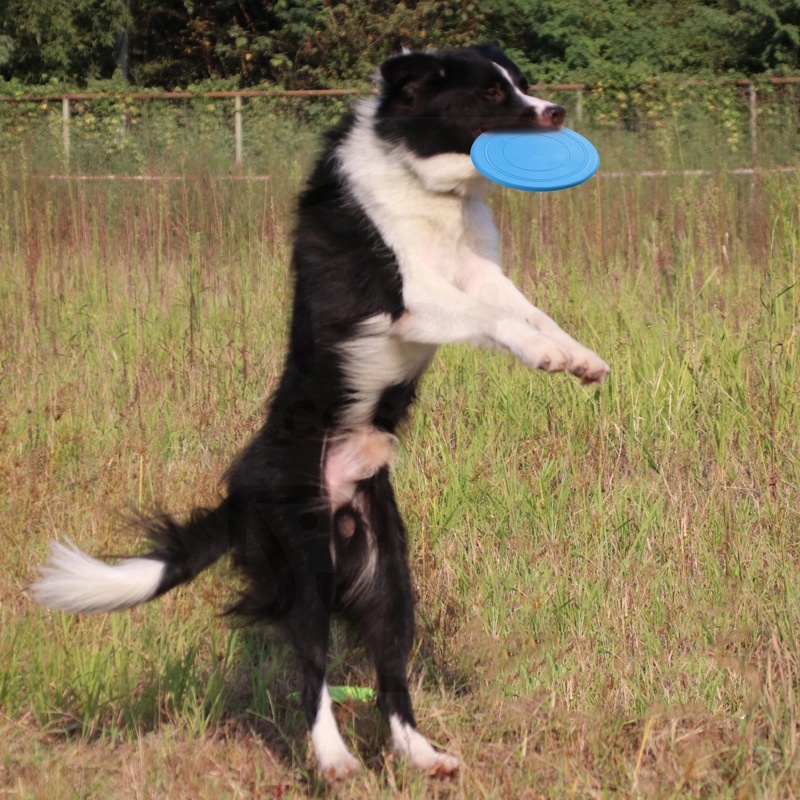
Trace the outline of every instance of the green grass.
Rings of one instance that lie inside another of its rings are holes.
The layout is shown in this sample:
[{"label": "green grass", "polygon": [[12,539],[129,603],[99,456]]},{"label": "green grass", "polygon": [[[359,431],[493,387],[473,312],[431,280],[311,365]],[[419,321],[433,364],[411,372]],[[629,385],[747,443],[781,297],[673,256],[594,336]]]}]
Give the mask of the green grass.
[{"label": "green grass", "polygon": [[[552,195],[501,192],[493,200],[510,271],[531,298],[613,366],[607,385],[588,389],[567,378],[530,373],[499,355],[453,348],[443,349],[425,379],[394,476],[409,530],[420,621],[410,675],[421,728],[465,762],[458,779],[440,783],[409,774],[386,753],[385,732],[373,707],[341,708],[341,723],[366,768],[343,796],[484,798],[637,797],[791,797],[800,793],[798,678],[800,667],[800,489],[800,180],[796,175],[731,176],[720,173],[705,177],[595,179],[584,187]],[[117,553],[137,546],[124,517],[132,508],[181,510],[214,502],[225,465],[255,429],[282,362],[292,202],[308,158],[293,151],[271,164],[271,182],[217,180],[200,168],[180,182],[118,185],[42,181],[27,164],[0,167],[0,537],[0,792],[7,797],[301,797],[327,795],[308,770],[303,720],[287,695],[298,686],[289,655],[260,629],[234,629],[216,614],[237,591],[221,564],[190,586],[129,614],[82,619],[50,614],[33,605],[26,590],[51,538],[67,534],[92,553]],[[371,671],[348,630],[340,629],[333,656],[332,683],[370,685]],[[609,169],[632,158],[628,140],[608,141],[601,152]]]}]

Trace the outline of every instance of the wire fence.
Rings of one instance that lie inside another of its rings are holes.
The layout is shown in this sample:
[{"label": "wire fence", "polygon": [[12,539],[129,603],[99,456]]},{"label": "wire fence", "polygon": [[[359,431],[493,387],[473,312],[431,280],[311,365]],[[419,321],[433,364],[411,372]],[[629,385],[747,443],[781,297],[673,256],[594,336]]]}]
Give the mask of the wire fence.
[{"label": "wire fence", "polygon": [[[203,152],[200,142],[212,142],[221,172],[257,172],[265,162],[265,150],[294,145],[303,130],[313,134],[334,121],[357,97],[370,93],[364,89],[211,91],[207,92],[43,93],[0,95],[0,157],[9,165],[20,153],[57,174],[87,173],[85,177],[136,176],[137,170],[150,172],[159,155],[174,165],[176,150]],[[610,133],[647,134],[660,148],[659,162],[674,144],[685,151],[687,132],[700,141],[695,160],[678,164],[688,171],[706,166],[708,154],[728,150],[727,168],[740,171],[760,169],[796,170],[800,156],[800,76],[751,81],[686,81],[625,87],[581,84],[566,84],[531,87],[536,94],[556,100],[567,107],[571,126],[601,137]],[[663,175],[664,169],[653,168],[641,174]]]}]

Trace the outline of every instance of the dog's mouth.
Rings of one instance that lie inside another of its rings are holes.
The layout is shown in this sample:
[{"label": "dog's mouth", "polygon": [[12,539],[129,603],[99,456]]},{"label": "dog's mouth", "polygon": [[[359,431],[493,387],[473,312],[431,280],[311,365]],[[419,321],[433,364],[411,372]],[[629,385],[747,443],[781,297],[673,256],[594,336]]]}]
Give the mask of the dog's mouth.
[{"label": "dog's mouth", "polygon": [[475,138],[487,132],[520,130],[518,131],[552,131],[561,128],[565,120],[566,112],[563,107],[554,104],[547,107],[539,113],[533,112],[526,114],[515,120],[503,120],[496,123],[480,126],[474,130]]}]

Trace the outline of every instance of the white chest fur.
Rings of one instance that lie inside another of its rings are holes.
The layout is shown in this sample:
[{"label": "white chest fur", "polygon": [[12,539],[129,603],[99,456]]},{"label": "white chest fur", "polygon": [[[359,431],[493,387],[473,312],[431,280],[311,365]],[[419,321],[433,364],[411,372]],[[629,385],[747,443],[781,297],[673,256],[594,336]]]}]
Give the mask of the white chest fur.
[{"label": "white chest fur", "polygon": [[497,233],[483,198],[488,183],[474,168],[468,155],[450,154],[421,158],[400,147],[393,147],[379,138],[373,129],[374,101],[366,101],[357,108],[357,122],[340,151],[341,168],[356,198],[378,228],[384,240],[397,255],[405,291],[410,290],[415,282],[426,282],[426,277],[434,275],[456,286],[465,267],[474,255],[497,261]]}]

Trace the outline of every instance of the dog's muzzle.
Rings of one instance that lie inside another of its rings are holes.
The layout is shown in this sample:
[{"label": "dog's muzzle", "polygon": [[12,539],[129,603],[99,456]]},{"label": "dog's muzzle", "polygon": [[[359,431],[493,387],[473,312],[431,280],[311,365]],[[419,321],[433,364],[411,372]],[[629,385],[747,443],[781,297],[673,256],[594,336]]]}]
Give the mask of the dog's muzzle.
[{"label": "dog's muzzle", "polygon": [[542,109],[531,108],[523,115],[523,120],[526,127],[537,128],[558,128],[562,126],[565,120],[566,112],[564,108],[555,104],[551,104]]}]

